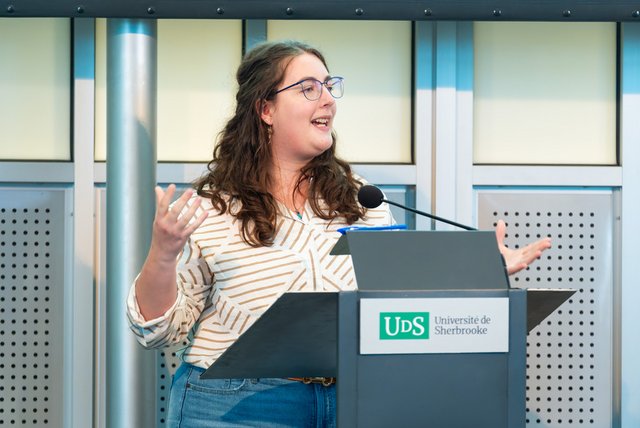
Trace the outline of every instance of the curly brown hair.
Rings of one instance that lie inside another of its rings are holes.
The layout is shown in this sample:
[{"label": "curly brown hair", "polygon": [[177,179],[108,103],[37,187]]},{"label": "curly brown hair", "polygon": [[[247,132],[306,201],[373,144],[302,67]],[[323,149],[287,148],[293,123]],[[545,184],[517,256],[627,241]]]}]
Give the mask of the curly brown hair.
[{"label": "curly brown hair", "polygon": [[[283,82],[286,68],[292,59],[306,52],[319,58],[326,67],[326,61],[318,50],[306,44],[295,41],[280,41],[260,44],[245,55],[238,69],[236,76],[239,88],[236,97],[236,111],[218,137],[212,160],[208,164],[208,172],[194,183],[198,195],[210,199],[214,207],[221,212],[228,212],[241,221],[241,234],[244,241],[255,247],[272,245],[276,231],[278,207],[276,200],[269,190],[275,179],[271,176],[272,155],[269,145],[269,129],[261,118],[259,108],[265,100],[274,100],[276,88]],[[362,183],[354,177],[349,164],[336,156],[336,135],[332,132],[333,145],[308,163],[303,169],[296,185],[297,190],[303,181],[308,180],[308,199],[314,213],[322,219],[332,220],[342,216],[349,225],[364,217],[366,211],[356,202],[358,189]]]}]

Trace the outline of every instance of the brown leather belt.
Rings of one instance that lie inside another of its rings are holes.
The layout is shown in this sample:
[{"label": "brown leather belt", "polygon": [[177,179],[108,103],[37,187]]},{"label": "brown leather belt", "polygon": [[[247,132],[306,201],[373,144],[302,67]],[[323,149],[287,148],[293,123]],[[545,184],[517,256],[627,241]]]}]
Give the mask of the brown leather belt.
[{"label": "brown leather belt", "polygon": [[337,382],[335,377],[304,377],[300,378],[292,377],[287,379],[301,382],[305,384],[320,384],[326,387],[333,385]]}]

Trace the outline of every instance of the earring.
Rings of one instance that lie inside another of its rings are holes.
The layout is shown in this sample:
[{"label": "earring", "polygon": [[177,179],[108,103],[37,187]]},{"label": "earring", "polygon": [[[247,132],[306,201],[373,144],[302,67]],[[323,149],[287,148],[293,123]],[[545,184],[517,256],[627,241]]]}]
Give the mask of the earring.
[{"label": "earring", "polygon": [[273,132],[272,127],[271,125],[267,125],[267,129],[268,139],[267,143],[268,145],[271,144],[272,134]]}]

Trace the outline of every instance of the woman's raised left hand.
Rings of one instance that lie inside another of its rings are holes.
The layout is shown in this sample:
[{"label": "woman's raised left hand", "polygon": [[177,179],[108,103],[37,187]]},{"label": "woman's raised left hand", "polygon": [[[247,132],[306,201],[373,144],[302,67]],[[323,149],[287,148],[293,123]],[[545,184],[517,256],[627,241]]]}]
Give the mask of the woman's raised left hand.
[{"label": "woman's raised left hand", "polygon": [[542,252],[551,247],[551,239],[547,237],[531,243],[523,247],[515,249],[510,249],[504,244],[504,240],[506,232],[506,226],[504,220],[499,220],[497,224],[495,232],[499,250],[504,258],[506,265],[508,274],[512,275],[524,269],[535,260],[541,256]]}]

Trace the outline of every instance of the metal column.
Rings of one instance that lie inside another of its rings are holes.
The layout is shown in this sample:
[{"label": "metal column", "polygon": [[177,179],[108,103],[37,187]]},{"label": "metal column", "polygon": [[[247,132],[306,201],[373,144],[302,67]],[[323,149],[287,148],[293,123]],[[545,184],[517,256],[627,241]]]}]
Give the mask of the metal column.
[{"label": "metal column", "polygon": [[112,428],[131,427],[151,427],[155,425],[155,352],[142,349],[129,330],[125,310],[126,297],[130,286],[142,266],[149,247],[155,207],[154,187],[156,180],[156,114],[157,24],[156,20],[132,19],[109,19],[107,25],[107,374],[107,426]]}]

